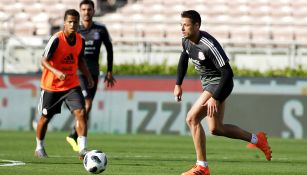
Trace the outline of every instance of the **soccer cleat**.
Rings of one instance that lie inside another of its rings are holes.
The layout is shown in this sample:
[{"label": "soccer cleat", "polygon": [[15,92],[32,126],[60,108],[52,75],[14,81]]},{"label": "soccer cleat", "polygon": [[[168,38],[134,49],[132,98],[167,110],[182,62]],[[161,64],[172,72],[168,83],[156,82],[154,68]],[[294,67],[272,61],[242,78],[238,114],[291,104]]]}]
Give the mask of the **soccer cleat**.
[{"label": "soccer cleat", "polygon": [[194,165],[194,167],[188,171],[181,174],[182,175],[210,175],[209,168],[210,167],[205,167],[198,165]]},{"label": "soccer cleat", "polygon": [[272,157],[271,153],[272,155],[272,153],[271,149],[268,143],[266,134],[263,132],[258,132],[257,135],[258,140],[257,144],[254,144],[257,148],[261,150],[265,155],[267,160],[270,161]]},{"label": "soccer cleat", "polygon": [[36,157],[41,158],[48,158],[48,156],[44,148],[38,150],[36,150],[34,154]]},{"label": "soccer cleat", "polygon": [[257,148],[257,146],[255,144],[249,143],[245,146],[248,148],[252,149],[253,148]]},{"label": "soccer cleat", "polygon": [[75,152],[79,152],[79,147],[76,141],[72,138],[68,136],[67,135],[66,140],[72,147]]},{"label": "soccer cleat", "polygon": [[80,151],[79,154],[79,159],[82,160],[83,160],[85,156],[88,152],[87,149],[84,149]]}]

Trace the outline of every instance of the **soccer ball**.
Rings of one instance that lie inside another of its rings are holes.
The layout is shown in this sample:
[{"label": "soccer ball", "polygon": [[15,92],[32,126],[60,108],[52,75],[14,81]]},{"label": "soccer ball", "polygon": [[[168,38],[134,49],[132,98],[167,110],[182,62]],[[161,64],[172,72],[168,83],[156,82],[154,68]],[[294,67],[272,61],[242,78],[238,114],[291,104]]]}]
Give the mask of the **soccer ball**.
[{"label": "soccer ball", "polygon": [[90,150],[85,156],[83,160],[83,164],[86,170],[91,173],[96,174],[98,174],[102,172],[106,169],[107,163],[107,158],[105,153],[101,151],[97,150]]}]

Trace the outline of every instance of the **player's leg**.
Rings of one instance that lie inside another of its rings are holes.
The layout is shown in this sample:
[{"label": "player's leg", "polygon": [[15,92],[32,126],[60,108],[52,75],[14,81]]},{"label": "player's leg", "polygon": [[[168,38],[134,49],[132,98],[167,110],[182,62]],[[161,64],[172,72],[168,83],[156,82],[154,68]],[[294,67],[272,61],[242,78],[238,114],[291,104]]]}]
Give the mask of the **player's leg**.
[{"label": "player's leg", "polygon": [[44,147],[45,137],[47,130],[49,122],[55,113],[60,113],[61,109],[62,100],[61,99],[62,93],[49,92],[42,90],[39,104],[38,105],[38,111],[41,116],[37,124],[36,133],[36,143],[35,156],[39,157],[40,158],[48,157]]},{"label": "player's leg", "polygon": [[[224,118],[225,106],[225,101],[230,94],[231,94],[233,87],[233,81],[230,81],[224,88],[220,97],[220,101],[218,105],[218,110],[214,115],[213,117],[208,117],[206,118],[208,123],[209,130],[211,131],[212,135],[223,136],[231,138],[239,139],[247,141],[251,141],[252,134],[234,125],[228,124],[224,124],[223,122]],[[208,92],[209,96],[209,98],[211,98],[213,93],[216,91],[219,85],[217,84],[210,84],[205,87],[204,86],[204,90]]]},{"label": "player's leg", "polygon": [[87,120],[85,112],[85,103],[84,98],[82,94],[81,89],[80,87],[77,87],[70,90],[65,100],[65,102],[68,107],[75,117],[76,124],[75,125],[76,131],[78,135],[77,141],[79,149],[80,158],[82,158],[84,157],[86,152],[87,138]]},{"label": "player's leg", "polygon": [[36,135],[36,148],[34,154],[36,157],[43,158],[48,157],[47,153],[46,153],[44,145],[45,137],[50,119],[49,119],[43,115],[42,115],[39,120],[37,124]]},{"label": "player's leg", "polygon": [[[93,76],[94,82],[94,87],[89,89],[87,86],[87,82],[85,76],[81,75],[79,76],[81,91],[82,89],[82,93],[85,99],[85,108],[86,116],[89,124],[90,113],[92,106],[92,102],[95,96],[98,84],[98,76]],[[76,130],[76,126],[75,125],[72,129],[70,134],[66,138],[67,142],[72,146],[73,150],[77,152],[79,151],[79,146],[78,148],[77,141],[78,135]]]},{"label": "player's leg", "polygon": [[87,152],[87,121],[85,113],[85,109],[84,108],[82,109],[75,109],[73,112],[76,119],[76,123],[75,128],[76,126],[76,131],[78,135],[77,141],[79,150],[79,159],[82,160]]},{"label": "player's leg", "polygon": [[186,122],[190,129],[195,149],[196,153],[196,156],[197,160],[195,166],[190,170],[186,172],[182,173],[182,175],[190,175],[198,174],[205,175],[210,174],[207,162],[206,155],[206,138],[204,130],[201,124],[201,120],[205,117],[206,113],[206,109],[203,105],[210,98],[210,94],[208,92],[204,91],[193,105],[191,109],[189,111],[187,115]]},{"label": "player's leg", "polygon": [[[81,87],[83,95],[85,98],[85,110],[88,122],[90,118],[90,113],[92,108],[92,104],[96,94],[98,85],[98,81],[99,77],[94,75],[92,75],[92,77],[94,81],[94,86],[92,88],[88,88],[86,83],[86,88],[85,85],[82,85]],[[86,78],[83,75],[83,79],[82,81],[84,82],[88,82],[84,79]],[[83,91],[86,90],[86,92]]]},{"label": "player's leg", "polygon": [[[66,137],[66,141],[70,144],[75,152],[79,152],[80,148],[79,148],[77,140],[78,138],[78,133],[76,127],[78,126],[74,125],[74,127],[72,129],[70,135]],[[88,121],[89,117],[89,114],[86,109],[90,107],[91,109],[91,106],[92,100],[88,98],[86,98],[85,101],[85,115]],[[76,116],[75,114],[72,115]]]},{"label": "player's leg", "polygon": [[209,129],[213,136],[214,135],[219,136],[223,136],[235,139],[240,139],[246,141],[250,141],[252,136],[252,134],[242,129],[235,125],[229,124],[225,124],[223,123],[225,107],[225,102],[222,102],[218,107],[218,112],[212,117],[207,117],[206,120],[207,120]]},{"label": "player's leg", "polygon": [[49,118],[43,115],[42,115],[39,120],[37,125],[37,129],[36,136],[39,140],[43,140],[45,139],[46,131],[47,133],[48,124],[50,120]]},{"label": "player's leg", "polygon": [[75,109],[73,112],[74,115],[76,119],[76,125],[75,125],[78,136],[77,140],[78,146],[80,150],[81,151],[85,149],[86,149],[86,145],[87,129],[87,120],[85,114],[85,110],[84,108],[82,109]]},{"label": "player's leg", "polygon": [[[71,145],[74,151],[79,152],[79,148],[77,142],[78,134],[76,130],[76,125],[74,125],[69,135],[69,136],[66,137],[66,141]],[[89,92],[87,86],[87,82],[85,78],[85,76],[81,75],[79,75],[79,78],[81,90],[83,95],[85,99],[87,99],[89,95]]]},{"label": "player's leg", "polygon": [[89,121],[90,116],[89,118],[89,115],[90,113],[92,108],[92,104],[96,94],[98,86],[99,76],[93,75],[92,76],[94,82],[94,86],[92,88],[88,89],[88,94],[85,99],[85,104],[86,114]]},{"label": "player's leg", "polygon": [[196,151],[197,156],[197,160],[206,160],[205,143],[205,133],[203,128],[201,124],[201,120],[206,116],[206,108],[202,106],[208,99],[208,94],[205,90],[193,105],[189,111],[187,115],[186,122],[190,129],[194,144]]},{"label": "player's leg", "polygon": [[209,129],[213,135],[222,136],[223,136],[234,139],[240,139],[249,142],[254,143],[256,147],[258,147],[265,155],[267,160],[271,160],[271,151],[269,146],[267,140],[265,133],[261,132],[260,131],[257,135],[249,132],[235,125],[229,124],[225,124],[223,123],[225,107],[225,101],[220,104],[218,108],[218,112],[212,117],[206,117]]}]

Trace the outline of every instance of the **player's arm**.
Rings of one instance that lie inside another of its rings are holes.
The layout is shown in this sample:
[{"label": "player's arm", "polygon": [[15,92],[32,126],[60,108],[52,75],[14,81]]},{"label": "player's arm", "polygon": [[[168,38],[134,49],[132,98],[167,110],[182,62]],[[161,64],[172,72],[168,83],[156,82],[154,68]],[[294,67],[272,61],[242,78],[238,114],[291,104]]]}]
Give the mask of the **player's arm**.
[{"label": "player's arm", "polygon": [[219,44],[216,44],[215,49],[216,47],[216,51],[215,52],[211,52],[213,51],[209,49],[209,52],[214,56],[209,58],[215,59],[213,62],[216,68],[220,71],[221,75],[221,78],[218,86],[215,92],[213,93],[212,98],[214,98],[216,100],[222,102],[220,101],[225,100],[223,94],[225,93],[223,93],[229,84],[232,84],[233,78],[233,72],[231,67],[229,63],[229,59],[227,58],[226,54],[222,48]]},{"label": "player's arm", "polygon": [[102,37],[103,41],[104,44],[107,52],[107,73],[105,77],[104,82],[107,83],[107,87],[113,87],[116,81],[114,77],[113,76],[112,70],[113,68],[113,46],[110,37],[106,28],[105,29],[105,35],[106,36]]},{"label": "player's arm", "polygon": [[213,47],[215,48],[213,49],[208,47],[205,49],[207,49],[206,53],[208,58],[211,59],[212,63],[214,64],[216,69],[221,72],[221,77],[220,81],[216,90],[212,95],[212,98],[217,101],[221,102],[221,101],[225,100],[224,93],[225,89],[231,84],[232,84],[233,78],[233,72],[231,67],[229,63],[229,60],[225,52],[218,42],[216,42]]},{"label": "player's arm", "polygon": [[177,69],[177,76],[176,85],[182,85],[183,80],[186,74],[188,67],[188,61],[189,57],[187,53],[184,52],[186,51],[182,51],[179,61]]},{"label": "player's arm", "polygon": [[66,76],[63,72],[53,67],[49,62],[50,59],[52,59],[52,57],[58,46],[59,42],[59,41],[58,37],[54,35],[49,40],[45,48],[43,55],[42,54],[41,64],[43,67],[43,68],[47,69],[57,76],[58,78],[59,79],[63,81],[64,79],[65,81]]},{"label": "player's arm", "polygon": [[182,90],[181,86],[184,78],[186,74],[188,67],[188,61],[189,57],[187,53],[186,53],[184,49],[183,50],[180,57],[177,69],[177,77],[176,84],[174,90],[174,94],[176,101],[181,101],[182,95]]},{"label": "player's arm", "polygon": [[92,77],[90,73],[86,64],[86,63],[83,58],[85,46],[85,42],[83,38],[82,41],[82,49],[78,57],[78,67],[79,69],[87,79],[89,89],[90,87],[91,89],[94,85],[94,82]]},{"label": "player's arm", "polygon": [[220,81],[216,90],[212,95],[212,97],[203,105],[207,106],[207,115],[212,118],[217,111],[218,113],[219,105],[225,98],[224,93],[227,88],[227,86],[232,85],[233,77],[233,73],[228,61],[229,60],[221,46],[217,43],[214,47],[217,49],[213,52],[209,47],[208,49],[208,53],[212,55],[207,58],[211,58],[216,68],[220,71],[221,75],[221,77]]},{"label": "player's arm", "polygon": [[217,88],[212,97],[217,100],[219,101],[223,100],[223,98],[222,93],[225,88],[225,87],[229,85],[229,83],[233,81],[233,72],[231,67],[229,63],[227,62],[226,61],[225,65],[219,68],[218,68],[221,73],[221,77],[218,88]]}]

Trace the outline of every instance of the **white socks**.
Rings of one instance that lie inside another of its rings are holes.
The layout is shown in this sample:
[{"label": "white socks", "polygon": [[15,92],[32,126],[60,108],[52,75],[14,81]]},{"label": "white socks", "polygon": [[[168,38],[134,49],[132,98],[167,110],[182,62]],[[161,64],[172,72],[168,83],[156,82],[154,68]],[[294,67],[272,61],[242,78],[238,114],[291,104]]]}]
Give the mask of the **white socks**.
[{"label": "white socks", "polygon": [[44,148],[44,140],[39,140],[37,137],[36,140],[36,144],[37,142],[36,147],[36,151]]},{"label": "white socks", "polygon": [[252,137],[250,143],[255,144],[257,144],[258,140],[257,135],[256,134],[252,134]]},{"label": "white socks", "polygon": [[196,165],[198,165],[204,167],[208,167],[208,163],[204,161],[197,160]]},{"label": "white socks", "polygon": [[77,139],[78,147],[79,145],[79,150],[81,151],[86,148],[87,144],[87,137],[83,136],[79,136]]}]

